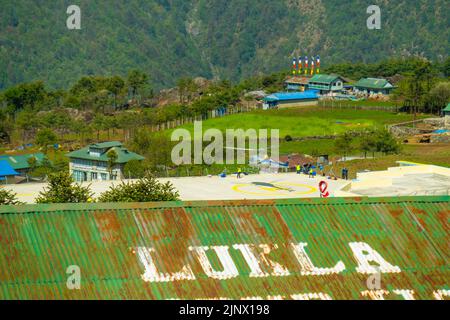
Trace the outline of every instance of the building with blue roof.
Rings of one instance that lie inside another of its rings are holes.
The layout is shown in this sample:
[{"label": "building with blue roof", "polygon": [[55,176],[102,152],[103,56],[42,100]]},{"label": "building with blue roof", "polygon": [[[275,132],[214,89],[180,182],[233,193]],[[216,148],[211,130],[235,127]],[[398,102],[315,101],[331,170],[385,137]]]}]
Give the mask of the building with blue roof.
[{"label": "building with blue roof", "polygon": [[13,169],[13,167],[5,160],[0,160],[0,181],[4,182],[8,182],[9,178],[13,178],[14,176],[19,175],[19,173]]},{"label": "building with blue roof", "polygon": [[32,169],[28,159],[32,158],[36,159],[36,165],[40,165],[43,161],[45,156],[43,153],[32,153],[34,154],[14,155],[0,155],[0,161],[3,160],[8,162],[10,166],[22,176],[26,176],[31,170]]},{"label": "building with blue roof", "polygon": [[303,92],[296,92],[276,93],[269,95],[264,98],[263,109],[282,108],[292,107],[307,106],[317,105],[319,98],[319,90],[307,90]]}]

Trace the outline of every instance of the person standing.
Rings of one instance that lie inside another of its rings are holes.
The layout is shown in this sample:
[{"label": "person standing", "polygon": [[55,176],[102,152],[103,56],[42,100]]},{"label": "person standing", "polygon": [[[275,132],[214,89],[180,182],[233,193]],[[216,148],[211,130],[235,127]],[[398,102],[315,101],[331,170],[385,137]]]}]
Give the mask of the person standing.
[{"label": "person standing", "polygon": [[301,168],[300,164],[297,164],[296,168],[296,172],[297,174],[301,174]]},{"label": "person standing", "polygon": [[344,179],[347,180],[348,180],[348,170],[349,169],[345,168],[343,170],[344,175]]},{"label": "person standing", "polygon": [[239,166],[237,174],[237,178],[240,179],[241,178],[242,170]]}]

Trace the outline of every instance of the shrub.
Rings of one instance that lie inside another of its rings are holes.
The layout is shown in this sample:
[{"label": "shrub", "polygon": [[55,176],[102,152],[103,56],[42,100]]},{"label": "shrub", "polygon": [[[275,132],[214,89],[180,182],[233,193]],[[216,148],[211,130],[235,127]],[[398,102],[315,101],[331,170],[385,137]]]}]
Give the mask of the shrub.
[{"label": "shrub", "polygon": [[19,205],[23,203],[19,202],[17,198],[16,199],[16,194],[9,190],[4,189],[0,189],[0,205]]},{"label": "shrub", "polygon": [[38,197],[36,199],[36,203],[81,203],[92,202],[92,198],[93,194],[89,187],[83,187],[80,185],[75,183],[70,175],[67,171],[54,173],[49,175],[48,189],[44,189],[44,191],[40,192]]},{"label": "shrub", "polygon": [[135,182],[128,182],[130,183],[123,182],[116,186],[111,186],[109,190],[101,194],[99,198],[99,202],[141,202],[164,201],[172,201],[179,200],[179,194],[170,182],[164,184],[159,182],[154,176],[147,174],[145,177]]}]

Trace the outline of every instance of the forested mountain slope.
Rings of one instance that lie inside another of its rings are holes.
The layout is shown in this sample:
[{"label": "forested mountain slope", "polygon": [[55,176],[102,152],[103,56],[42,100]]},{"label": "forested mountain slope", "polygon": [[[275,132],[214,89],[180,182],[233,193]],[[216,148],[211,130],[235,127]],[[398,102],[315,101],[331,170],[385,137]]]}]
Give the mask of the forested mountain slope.
[{"label": "forested mountain slope", "polygon": [[[64,88],[78,80],[82,75],[97,74],[125,74],[131,69],[138,69],[149,74],[155,87],[173,85],[178,78],[189,76],[217,77],[235,80],[261,72],[270,72],[289,67],[291,54],[298,49],[301,55],[321,54],[323,65],[347,61],[372,62],[394,56],[423,55],[434,60],[444,59],[449,53],[449,0],[316,0],[312,1],[294,0],[261,1],[253,0],[80,0],[75,3],[81,7],[81,30],[67,30],[67,7],[75,2],[68,0],[0,0],[0,89],[25,81],[44,80],[55,88]],[[381,7],[382,30],[367,30],[367,7],[374,3]]]}]

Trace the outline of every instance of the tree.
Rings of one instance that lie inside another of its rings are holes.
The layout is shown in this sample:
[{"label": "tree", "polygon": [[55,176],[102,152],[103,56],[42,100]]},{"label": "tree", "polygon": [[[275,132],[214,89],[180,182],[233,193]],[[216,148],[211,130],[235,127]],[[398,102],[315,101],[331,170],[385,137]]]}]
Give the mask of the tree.
[{"label": "tree", "polygon": [[4,142],[5,143],[9,143],[13,127],[13,125],[12,121],[8,121],[8,118],[7,113],[0,109],[0,143]]},{"label": "tree", "polygon": [[23,203],[17,200],[16,194],[9,190],[4,189],[0,189],[0,205],[19,205]]},{"label": "tree", "polygon": [[100,131],[104,128],[105,116],[99,113],[97,113],[94,118],[93,121],[93,125],[95,128],[97,136],[97,142],[100,138]]},{"label": "tree", "polygon": [[127,83],[131,90],[133,99],[135,98],[141,88],[142,89],[148,82],[148,76],[144,73],[137,70],[133,70],[128,74]]},{"label": "tree", "polygon": [[386,155],[389,154],[395,154],[399,153],[400,149],[400,146],[397,141],[388,130],[379,130],[375,135],[376,139],[377,149],[378,152],[381,152]]},{"label": "tree", "polygon": [[52,145],[57,143],[58,139],[57,135],[50,129],[46,128],[41,130],[37,133],[35,141],[37,145],[41,146],[42,147],[46,150],[48,145]]},{"label": "tree", "polygon": [[180,103],[186,103],[184,102],[190,103],[192,99],[192,96],[199,90],[198,86],[195,81],[191,78],[182,78],[177,81],[177,84],[179,92]]},{"label": "tree", "polygon": [[174,144],[165,134],[161,133],[152,133],[147,130],[138,130],[133,138],[132,145],[132,150],[138,153],[144,155],[153,166],[162,165],[169,165],[172,163],[171,158],[171,152]]},{"label": "tree", "polygon": [[37,82],[26,83],[17,85],[6,90],[3,94],[3,96],[7,104],[9,110],[12,115],[17,111],[19,111],[27,107],[34,109],[36,105],[42,102],[45,98],[47,93],[44,87],[44,83],[41,81],[35,81]]},{"label": "tree", "polygon": [[377,143],[376,136],[374,131],[370,130],[371,131],[366,131],[362,136],[360,142],[360,150],[364,152],[364,157],[367,158],[367,154],[368,152],[372,152],[372,157],[374,157],[374,154],[377,150]]},{"label": "tree", "polygon": [[111,150],[107,152],[108,164],[108,169],[110,176],[112,175],[112,171],[113,171],[115,165],[118,158],[118,156],[117,152],[113,149],[111,149]]},{"label": "tree", "polygon": [[36,177],[45,177],[49,175],[55,171],[55,169],[50,161],[47,156],[45,156],[40,164],[34,167],[31,171],[31,176]]},{"label": "tree", "polygon": [[92,201],[93,194],[89,187],[84,187],[80,185],[75,183],[70,175],[66,170],[62,172],[54,173],[50,174],[48,178],[49,180],[47,188],[40,192],[36,199],[36,203],[84,203]]},{"label": "tree", "polygon": [[352,141],[353,143],[353,137],[351,133],[350,132],[346,132],[343,134],[339,135],[335,141],[335,148],[338,153],[343,155],[345,159],[349,153],[353,150]]},{"label": "tree", "polygon": [[431,63],[424,59],[414,59],[412,63],[411,71],[405,73],[405,79],[399,83],[399,87],[397,91],[397,95],[403,97],[410,108],[411,113],[414,115],[414,120],[416,120],[418,111],[425,105],[426,95],[431,88],[436,71],[432,67]]},{"label": "tree", "polygon": [[117,95],[124,89],[125,85],[125,81],[119,76],[115,76],[111,78],[110,78],[107,85],[107,90],[111,92],[114,96],[114,108],[118,107],[117,106]]},{"label": "tree", "polygon": [[175,201],[179,199],[179,194],[170,182],[164,184],[159,182],[156,178],[149,174],[135,182],[123,182],[116,186],[111,186],[110,189],[100,195],[99,202],[141,202],[164,201]]},{"label": "tree", "polygon": [[138,160],[130,160],[124,167],[124,175],[129,178],[135,179],[136,178],[141,178],[145,176],[146,171],[146,167],[142,161]]},{"label": "tree", "polygon": [[450,77],[450,57],[447,57],[444,63],[443,62],[442,71],[445,77]]},{"label": "tree", "polygon": [[56,172],[67,171],[69,170],[69,159],[65,156],[58,156],[54,161],[54,163],[53,167]]},{"label": "tree", "polygon": [[36,157],[33,156],[29,158],[28,157],[27,162],[30,168],[30,171],[34,171],[36,168],[38,164],[38,161]]},{"label": "tree", "polygon": [[444,107],[445,107],[450,100],[450,82],[441,82],[431,89],[428,95],[428,102],[431,107],[431,111],[433,114],[433,107],[436,107],[439,113]]}]

